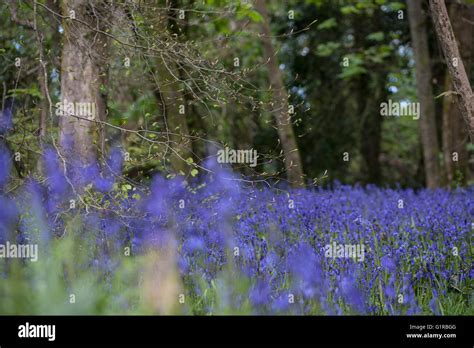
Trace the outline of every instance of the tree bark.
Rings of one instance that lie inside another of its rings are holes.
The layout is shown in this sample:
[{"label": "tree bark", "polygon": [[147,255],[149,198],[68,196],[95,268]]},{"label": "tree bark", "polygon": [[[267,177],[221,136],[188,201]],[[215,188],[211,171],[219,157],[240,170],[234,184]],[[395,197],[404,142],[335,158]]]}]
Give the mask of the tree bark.
[{"label": "tree bark", "polygon": [[102,29],[103,22],[101,21],[103,13],[100,8],[105,3],[95,4],[87,0],[65,0],[63,4],[62,11],[64,16],[71,16],[73,10],[76,19],[68,18],[63,19],[63,44],[61,62],[61,102],[76,105],[83,103],[87,103],[95,108],[95,113],[89,117],[65,112],[59,119],[59,139],[60,145],[66,156],[74,158],[84,165],[97,159],[97,142],[104,138],[97,135],[101,128],[97,126],[97,120],[105,120],[105,101],[100,89],[101,85],[104,81],[104,63],[107,41],[104,35],[90,28]]},{"label": "tree bark", "polygon": [[[183,92],[183,85],[180,81],[183,75],[174,61],[168,60],[162,56],[158,61],[158,79],[161,97],[161,101],[170,137],[171,147],[174,151],[171,154],[170,159],[171,165],[174,171],[186,175],[192,167],[185,161],[192,156],[192,144],[189,136],[190,134],[187,119],[189,112],[185,96]],[[177,16],[179,5],[177,1],[171,1],[168,13],[168,19],[165,23],[164,30],[178,39],[180,32],[178,27]],[[184,113],[179,112],[181,107]]]},{"label": "tree bark", "polygon": [[434,188],[440,186],[440,171],[438,161],[438,156],[439,148],[436,129],[436,123],[434,101],[432,86],[432,78],[427,36],[425,17],[422,12],[422,0],[411,0],[407,2],[411,36],[415,62],[417,90],[421,108],[420,123],[420,128],[426,183],[427,187]]},{"label": "tree bark", "polygon": [[[382,135],[382,127],[383,117],[380,116],[380,104],[386,100],[387,94],[385,86],[386,80],[386,74],[378,72],[371,80],[367,75],[362,75],[358,80],[358,115],[363,119],[361,133],[361,153],[365,164],[366,176],[366,182],[376,184],[380,184],[382,176],[380,163],[380,159]],[[367,101],[367,88],[375,93]],[[370,87],[366,85],[370,82]]]},{"label": "tree bark", "polygon": [[[186,101],[181,81],[182,77],[182,73],[175,62],[164,53],[157,56],[155,61],[148,67],[148,77],[153,86],[153,93],[163,113],[163,125],[166,125],[167,136],[162,140],[167,142],[166,152],[169,156],[172,169],[175,173],[187,174],[191,168],[186,161],[193,154],[188,123],[186,117],[189,112],[186,108]],[[178,5],[177,1],[171,1],[167,4],[168,8],[167,15],[159,17],[157,21],[158,22],[156,35],[161,35],[161,40],[168,40],[172,36],[178,37],[180,33],[176,19]],[[129,8],[125,6],[125,14],[130,22],[137,41],[140,40],[136,26],[135,20]],[[184,114],[180,111],[184,107]],[[143,56],[145,60],[148,58]]]},{"label": "tree bark", "polygon": [[[443,104],[443,153],[447,184],[452,185],[457,171],[461,174],[460,182],[465,184],[467,180],[468,170],[468,153],[466,144],[469,140],[468,132],[463,122],[462,116],[459,109],[456,104],[456,96],[449,94],[444,97]],[[474,6],[468,6],[465,4],[454,2],[449,5],[449,16],[451,20],[454,33],[458,42],[462,60],[465,67],[469,73],[472,61],[473,38]],[[445,84],[445,90],[449,92],[454,89],[449,71],[446,71]]]},{"label": "tree bark", "polygon": [[[159,102],[161,103],[169,134],[169,145],[172,150],[170,157],[171,166],[175,172],[185,174],[190,170],[189,166],[185,160],[192,156],[191,144],[189,136],[189,130],[185,114],[189,113],[186,109],[185,100],[181,91],[181,87],[179,81],[179,73],[173,62],[167,62],[163,59],[159,59],[157,63],[157,70],[159,89],[155,95]],[[180,113],[180,108],[184,108],[184,114]]]},{"label": "tree bark", "polygon": [[445,57],[447,62],[448,69],[457,95],[457,103],[461,113],[467,125],[470,138],[472,143],[474,140],[474,98],[468,77],[458,47],[448,15],[444,0],[429,0],[430,6],[435,29]]},{"label": "tree bark", "polygon": [[48,101],[46,95],[47,94],[45,77],[44,76],[44,72],[41,66],[38,72],[38,83],[40,88],[40,92],[42,97],[39,103],[39,110],[40,114],[38,128],[38,134],[41,144],[46,135],[47,117],[49,109]]},{"label": "tree bark", "polygon": [[288,181],[295,187],[304,187],[304,177],[302,163],[295,136],[289,112],[288,97],[279,68],[275,51],[271,39],[271,33],[267,9],[265,4],[265,0],[255,0],[256,8],[263,18],[261,25],[261,38],[263,46],[264,55],[268,65],[270,84],[274,94],[275,104],[276,108],[275,115],[277,125],[277,129],[284,155],[284,162]]}]

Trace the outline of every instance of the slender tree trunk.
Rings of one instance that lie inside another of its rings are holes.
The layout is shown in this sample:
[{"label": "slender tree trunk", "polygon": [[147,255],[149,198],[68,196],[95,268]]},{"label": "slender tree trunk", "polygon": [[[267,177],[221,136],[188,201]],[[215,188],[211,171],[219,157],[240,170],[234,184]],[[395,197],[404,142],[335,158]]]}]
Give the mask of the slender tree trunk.
[{"label": "slender tree trunk", "polygon": [[[70,18],[63,19],[63,39],[61,77],[61,101],[65,107],[66,103],[74,106],[74,110],[64,110],[63,115],[59,119],[59,126],[60,130],[59,139],[61,148],[68,156],[72,156],[84,164],[89,163],[97,158],[97,149],[98,133],[97,121],[106,117],[100,114],[105,112],[105,104],[100,88],[103,82],[104,46],[107,42],[102,34],[91,29],[79,20],[88,24],[94,28],[100,28],[101,14],[100,7],[102,3],[96,3],[85,0],[65,0],[63,4],[62,11],[64,16],[74,16],[77,20]],[[95,107],[95,112],[88,112],[88,114],[78,115],[77,110],[81,107],[85,110],[92,111]]]},{"label": "slender tree trunk", "polygon": [[182,93],[179,81],[179,73],[174,63],[160,58],[157,64],[157,71],[159,87],[159,93],[155,94],[162,106],[169,134],[169,138],[171,151],[169,149],[171,166],[175,172],[185,174],[190,170],[189,166],[185,160],[192,156],[191,144],[186,116],[189,112]]},{"label": "slender tree trunk", "polygon": [[[360,150],[364,165],[362,169],[364,173],[365,182],[370,183],[379,184],[382,176],[380,162],[383,117],[380,114],[380,104],[386,101],[387,91],[385,87],[387,74],[384,70],[380,70],[376,64],[368,68],[372,71],[372,75],[364,74],[360,75],[355,82],[355,93],[357,96],[357,114],[361,119],[361,125],[359,133],[360,139]],[[378,31],[381,26],[380,19],[383,13],[376,13],[370,22],[360,21],[360,18],[354,18],[353,28],[355,28],[354,39],[357,47],[365,47],[367,33]],[[368,92],[372,98],[367,98]]]},{"label": "slender tree trunk", "polygon": [[43,68],[41,66],[38,72],[38,81],[40,88],[41,98],[39,107],[40,107],[39,127],[39,131],[38,133],[41,144],[46,134],[46,124],[49,107],[48,102],[46,95],[47,93],[46,88]]},{"label": "slender tree trunk", "polygon": [[[186,117],[190,113],[187,109],[186,101],[181,81],[182,77],[182,73],[173,60],[166,56],[166,52],[163,52],[149,68],[149,78],[153,86],[153,92],[159,106],[161,106],[164,118],[164,125],[166,125],[167,137],[162,141],[167,141],[166,153],[169,154],[172,170],[177,173],[187,174],[191,168],[186,161],[193,154],[188,123]],[[178,5],[176,1],[172,1],[166,4],[169,6],[167,15],[159,18],[159,26],[158,31],[161,33],[168,33],[177,37],[180,33],[176,19]],[[133,17],[130,11],[126,9],[125,14],[128,18],[131,24],[137,40],[140,39],[136,30],[136,25]],[[170,38],[163,34],[160,37],[165,40]]]},{"label": "slender tree trunk", "polygon": [[468,127],[469,135],[472,143],[474,140],[474,97],[466,71],[458,47],[448,15],[444,0],[429,0],[430,6],[435,29],[443,51],[455,90],[457,93],[457,102],[461,113]]},{"label": "slender tree trunk", "polygon": [[[48,125],[48,119],[53,115],[50,115],[50,108],[48,97],[49,92],[48,89],[48,77],[50,71],[47,66],[48,64],[44,56],[44,39],[47,35],[48,31],[43,26],[40,30],[38,27],[38,15],[35,10],[36,17],[33,22],[37,41],[40,61],[40,68],[38,72],[38,81],[40,88],[41,97],[40,108],[39,131],[40,144],[41,144],[47,134],[46,130]],[[60,13],[61,10],[59,2],[52,0],[46,0],[47,7],[56,13]],[[58,25],[52,29],[50,40],[54,42],[59,42],[61,35],[58,30]],[[47,16],[47,20],[56,23],[56,15],[48,11]],[[37,164],[40,166],[41,161]],[[37,8],[35,4],[34,8]]]},{"label": "slender tree trunk", "polygon": [[273,90],[276,108],[275,115],[278,133],[284,155],[284,162],[288,180],[292,186],[299,187],[304,186],[304,177],[301,159],[292,125],[291,118],[289,112],[288,97],[279,68],[276,55],[271,39],[271,33],[267,9],[265,4],[265,0],[256,0],[256,8],[264,18],[261,25],[261,38],[263,46],[264,55],[268,65],[270,84]]},{"label": "slender tree trunk", "polygon": [[439,148],[436,129],[436,123],[434,102],[434,98],[432,88],[432,79],[425,18],[422,12],[422,0],[411,0],[407,1],[408,9],[408,13],[415,63],[418,96],[421,106],[420,124],[421,140],[423,150],[423,154],[426,183],[427,187],[434,188],[440,186],[440,171],[438,161],[438,154]]},{"label": "slender tree trunk", "polygon": [[107,118],[108,110],[107,112],[108,91],[107,89],[109,85],[109,66],[108,61],[109,53],[108,46],[109,40],[103,35],[99,34],[96,38],[98,46],[96,51],[97,57],[100,61],[98,68],[99,75],[97,79],[98,88],[96,90],[97,96],[96,94],[97,114],[98,118],[101,122],[98,124],[99,134],[99,141],[100,151],[103,157],[107,152],[106,146],[107,136],[107,127],[103,122],[107,122]]},{"label": "slender tree trunk", "polygon": [[380,114],[380,104],[386,100],[387,94],[385,86],[386,78],[386,73],[377,73],[371,82],[370,90],[374,92],[373,96],[367,100],[368,77],[364,75],[359,78],[358,85],[358,93],[359,91],[358,104],[359,114],[363,119],[361,133],[361,153],[365,163],[366,169],[366,174],[367,182],[379,184],[381,180],[381,176],[380,158],[382,134],[382,124],[383,118]]},{"label": "slender tree trunk", "polygon": [[[466,183],[468,171],[468,153],[466,144],[469,140],[468,132],[463,122],[459,108],[455,105],[456,99],[455,95],[449,94],[443,99],[443,153],[446,176],[448,185],[452,184],[455,178],[456,170],[462,174],[462,183]],[[449,5],[449,15],[451,19],[454,33],[458,42],[462,60],[467,71],[470,71],[472,60],[473,39],[474,29],[474,6],[468,6],[464,4],[454,2]],[[454,89],[451,78],[448,71],[446,71],[445,84],[445,91],[451,91]]]},{"label": "slender tree trunk", "polygon": [[[170,161],[174,171],[187,174],[191,168],[185,161],[192,156],[192,143],[189,136],[190,134],[187,120],[189,113],[184,91],[184,85],[179,80],[183,79],[184,75],[175,62],[163,59],[159,63],[159,69],[161,73],[160,84],[160,89],[164,102],[164,106],[168,129],[172,134],[170,138],[173,147],[176,152],[171,154]],[[182,34],[177,20],[179,4],[178,0],[171,0],[169,4],[169,15],[166,30],[177,38]],[[184,20],[185,26],[188,20]]]}]

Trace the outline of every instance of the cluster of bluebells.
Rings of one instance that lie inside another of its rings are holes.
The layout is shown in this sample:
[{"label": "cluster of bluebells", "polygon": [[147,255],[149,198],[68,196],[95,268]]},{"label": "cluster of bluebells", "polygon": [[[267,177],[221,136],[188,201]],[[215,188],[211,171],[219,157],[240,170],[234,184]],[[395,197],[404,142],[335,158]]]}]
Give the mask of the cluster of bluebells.
[{"label": "cluster of bluebells", "polygon": [[[190,183],[178,176],[170,180],[156,175],[148,187],[140,187],[121,178],[122,155],[119,149],[114,149],[102,165],[82,166],[63,162],[54,149],[45,149],[43,157],[44,181],[27,180],[22,187],[11,193],[6,190],[12,157],[5,148],[0,148],[0,240],[35,241],[42,244],[46,254],[51,241],[67,233],[82,233],[89,241],[90,263],[85,266],[104,274],[104,281],[110,281],[120,265],[125,247],[131,248],[130,257],[146,253],[148,249],[176,248],[176,261],[189,298],[203,297],[202,283],[212,284],[230,310],[246,306],[255,314],[285,313],[300,314],[441,314],[443,299],[453,295],[470,308],[473,272],[469,240],[474,213],[473,189],[439,190],[384,189],[373,186],[353,187],[335,184],[328,188],[288,189],[244,185],[235,174],[211,161],[205,164],[207,172]],[[363,259],[327,257],[325,247],[330,243],[364,245],[365,255]],[[80,226],[71,231],[67,222],[80,216]],[[216,310],[211,300],[200,309],[207,314]],[[178,243],[168,243],[171,238]]]}]

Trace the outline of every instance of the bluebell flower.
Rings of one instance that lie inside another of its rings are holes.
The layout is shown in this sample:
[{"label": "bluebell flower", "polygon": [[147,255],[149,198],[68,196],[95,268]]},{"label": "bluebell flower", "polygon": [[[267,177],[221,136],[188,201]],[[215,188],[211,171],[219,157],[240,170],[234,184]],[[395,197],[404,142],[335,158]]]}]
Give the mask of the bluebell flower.
[{"label": "bluebell flower", "polygon": [[0,111],[0,135],[2,135],[6,133],[12,129],[13,127],[13,99],[9,99],[5,101],[4,109]]},{"label": "bluebell flower", "polygon": [[395,272],[396,270],[396,265],[392,258],[388,255],[384,255],[381,259],[381,265],[383,269],[387,272]]},{"label": "bluebell flower", "polygon": [[17,220],[18,216],[18,209],[15,201],[10,198],[6,197],[0,195],[0,244],[4,243],[6,240],[10,239],[13,227]]},{"label": "bluebell flower", "polygon": [[57,196],[62,197],[66,192],[68,188],[68,184],[64,175],[63,169],[58,159],[57,153],[51,148],[46,148],[43,153],[43,160],[45,168],[47,181],[51,191],[50,193]]},{"label": "bluebell flower", "polygon": [[183,244],[183,248],[186,252],[191,253],[195,251],[197,251],[204,250],[205,246],[203,239],[196,236],[191,236],[187,238],[186,238]]},{"label": "bluebell flower", "polygon": [[269,284],[264,280],[260,278],[252,288],[251,288],[249,296],[250,300],[251,301],[253,305],[257,307],[265,305],[271,302],[271,297],[270,299],[271,291]]},{"label": "bluebell flower", "polygon": [[10,151],[1,143],[0,144],[0,192],[9,180],[12,163]]}]

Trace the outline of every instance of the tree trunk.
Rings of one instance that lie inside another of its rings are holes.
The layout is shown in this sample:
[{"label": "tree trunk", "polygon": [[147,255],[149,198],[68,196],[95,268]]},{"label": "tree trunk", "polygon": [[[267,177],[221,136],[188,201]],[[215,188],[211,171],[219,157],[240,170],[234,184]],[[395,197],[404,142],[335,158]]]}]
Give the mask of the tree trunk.
[{"label": "tree trunk", "polygon": [[[463,123],[462,116],[459,109],[456,105],[456,97],[449,93],[443,100],[443,148],[444,162],[447,182],[450,186],[454,181],[456,172],[462,173],[461,183],[465,184],[467,179],[468,171],[468,153],[466,144],[469,140],[469,135]],[[449,7],[449,16],[452,21],[453,30],[458,42],[462,60],[467,71],[470,71],[472,60],[473,38],[474,6],[466,6],[468,5],[452,2]],[[454,89],[451,78],[447,70],[445,80],[445,91],[451,91]]]},{"label": "tree trunk", "polygon": [[469,135],[472,143],[474,140],[474,97],[466,71],[460,54],[449,18],[445,4],[443,0],[429,0],[430,6],[435,29],[443,51],[455,90],[457,93],[457,103],[461,113],[468,127]]},{"label": "tree trunk", "polygon": [[[174,150],[170,158],[171,165],[174,171],[183,174],[187,174],[192,167],[185,161],[192,156],[192,143],[189,136],[190,134],[187,119],[189,112],[188,107],[183,89],[183,84],[179,81],[185,76],[174,61],[167,60],[163,57],[158,61],[159,81],[163,108],[170,137],[171,146]],[[170,1],[166,29],[168,33],[178,38],[180,34],[177,18],[179,5],[177,1]]]},{"label": "tree trunk", "polygon": [[106,148],[107,134],[107,126],[103,123],[107,121],[107,100],[109,81],[109,68],[108,59],[109,55],[108,46],[108,38],[100,34],[96,38],[98,45],[96,53],[99,60],[97,83],[96,93],[97,115],[100,122],[98,125],[100,151],[103,157],[107,152]]},{"label": "tree trunk", "polygon": [[107,41],[104,35],[88,27],[85,23],[92,27],[101,30],[101,16],[106,11],[101,11],[100,5],[86,0],[65,0],[63,4],[62,11],[64,16],[74,16],[77,20],[70,18],[63,19],[63,39],[61,77],[61,101],[63,106],[71,105],[75,109],[63,108],[63,113],[59,120],[59,126],[60,132],[59,136],[60,146],[67,156],[76,159],[83,165],[97,159],[97,149],[98,133],[97,120],[105,120],[105,101],[100,89],[101,85],[104,81],[104,53],[106,49]]},{"label": "tree trunk", "polygon": [[421,105],[420,127],[426,183],[427,187],[434,188],[440,186],[440,173],[438,161],[438,154],[439,148],[436,129],[436,123],[434,101],[432,86],[431,69],[427,37],[426,25],[425,18],[422,12],[422,0],[412,0],[407,2],[408,8],[408,14],[415,62],[418,97]]},{"label": "tree trunk", "polygon": [[48,101],[46,95],[47,93],[43,68],[41,66],[38,72],[38,83],[40,88],[41,98],[39,106],[40,110],[40,114],[38,128],[38,134],[41,144],[46,134],[46,124],[48,113],[49,108]]},{"label": "tree trunk", "polygon": [[268,65],[270,84],[274,94],[275,104],[275,116],[277,125],[277,129],[284,155],[284,162],[288,180],[293,187],[300,187],[304,186],[304,177],[301,159],[291,121],[291,116],[289,113],[288,96],[284,84],[277,60],[276,53],[272,44],[271,37],[271,32],[269,24],[269,18],[265,3],[265,0],[256,0],[256,8],[264,18],[261,25],[261,34],[260,36],[262,41],[265,59]]},{"label": "tree trunk", "polygon": [[385,86],[386,80],[386,73],[379,73],[372,79],[370,89],[375,94],[367,100],[367,87],[369,77],[365,75],[361,76],[358,81],[358,91],[359,95],[358,100],[358,115],[363,118],[361,133],[361,154],[365,163],[366,175],[366,182],[376,184],[380,184],[381,178],[380,155],[381,151],[382,129],[382,124],[383,118],[380,114],[380,104],[386,100],[387,94]]},{"label": "tree trunk", "polygon": [[159,92],[154,94],[162,106],[169,135],[169,148],[171,166],[176,173],[186,174],[190,169],[186,161],[192,155],[191,144],[189,136],[189,130],[185,114],[189,114],[189,110],[186,110],[185,100],[182,93],[179,81],[179,73],[174,63],[163,59],[159,59],[157,65],[157,75],[159,87]]}]

